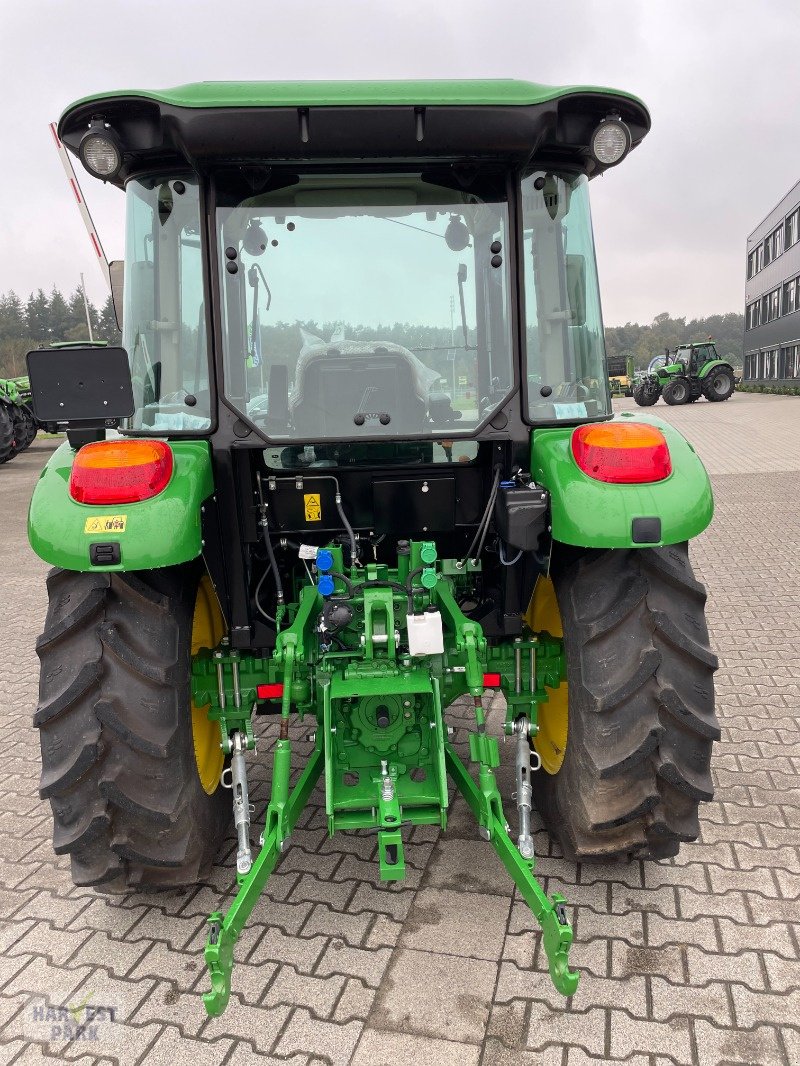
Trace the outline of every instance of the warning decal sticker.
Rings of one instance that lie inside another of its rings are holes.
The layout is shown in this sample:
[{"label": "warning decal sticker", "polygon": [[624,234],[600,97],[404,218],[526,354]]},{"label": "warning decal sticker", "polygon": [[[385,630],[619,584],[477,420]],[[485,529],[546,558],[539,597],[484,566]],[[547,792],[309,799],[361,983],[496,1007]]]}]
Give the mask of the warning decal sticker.
[{"label": "warning decal sticker", "polygon": [[124,533],[126,528],[127,515],[100,515],[87,518],[85,523],[84,530],[84,534],[111,533]]},{"label": "warning decal sticker", "polygon": [[321,499],[320,494],[316,493],[304,494],[305,521],[310,522],[316,522],[321,521],[322,516],[321,511]]}]

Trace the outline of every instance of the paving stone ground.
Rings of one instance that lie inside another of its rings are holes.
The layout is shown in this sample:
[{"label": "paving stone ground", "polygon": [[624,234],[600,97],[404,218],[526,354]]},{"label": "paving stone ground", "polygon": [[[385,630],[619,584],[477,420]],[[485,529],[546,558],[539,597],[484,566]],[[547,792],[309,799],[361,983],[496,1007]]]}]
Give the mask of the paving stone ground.
[{"label": "paving stone ground", "polygon": [[[0,470],[0,559],[2,620],[0,749],[4,764],[0,807],[0,1065],[62,1061],[158,1066],[264,1063],[459,1066],[572,1066],[611,1061],[636,1065],[800,1064],[800,830],[800,734],[800,399],[739,395],[726,404],[657,409],[683,430],[710,468],[717,502],[715,523],[692,545],[693,564],[710,589],[709,622],[721,666],[716,680],[723,736],[715,761],[716,796],[702,811],[702,837],[671,862],[605,866],[569,864],[538,831],[539,870],[548,891],[562,890],[570,902],[576,937],[571,961],[583,972],[578,993],[567,1003],[552,990],[536,925],[457,799],[447,834],[420,827],[410,835],[407,882],[389,888],[378,883],[374,838],[362,833],[326,839],[319,793],[238,945],[232,1002],[223,1018],[207,1020],[202,1008],[204,919],[232,884],[232,839],[210,883],[184,894],[112,898],[71,887],[66,861],[51,852],[49,806],[38,799],[38,741],[31,724],[38,682],[34,645],[45,613],[44,567],[26,547],[26,502],[51,445],[43,442]],[[78,1006],[88,1000],[115,1006],[116,1021],[98,1023],[98,1041],[58,1041],[34,1013],[34,1002]],[[505,797],[512,793],[512,748],[506,747],[500,778]],[[257,809],[265,801],[268,773],[259,767],[252,772]],[[465,709],[456,707],[451,717],[460,743],[469,724]],[[490,713],[490,729],[503,719],[499,700]]]}]

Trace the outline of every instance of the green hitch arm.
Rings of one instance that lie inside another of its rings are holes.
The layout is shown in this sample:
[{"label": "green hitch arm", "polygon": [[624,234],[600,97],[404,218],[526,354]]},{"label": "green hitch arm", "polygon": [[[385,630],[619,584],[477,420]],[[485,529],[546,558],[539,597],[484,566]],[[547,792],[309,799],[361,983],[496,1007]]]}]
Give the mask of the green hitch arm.
[{"label": "green hitch arm", "polygon": [[440,578],[435,587],[434,593],[443,617],[447,620],[454,635],[457,649],[466,653],[467,658],[465,679],[468,691],[474,698],[483,694],[483,668],[482,661],[486,651],[486,641],[480,625],[467,617],[458,606],[453,594],[452,585],[447,579]]},{"label": "green hitch arm", "polygon": [[272,784],[270,800],[267,808],[264,835],[265,839],[274,833],[276,837],[277,847],[281,849],[291,830],[287,823],[287,817],[289,798],[289,787],[291,760],[291,741],[287,739],[278,739],[274,754]]},{"label": "green hitch arm", "polygon": [[[494,813],[494,824],[491,828],[490,842],[540,925],[552,983],[559,992],[567,997],[573,995],[578,987],[579,973],[569,969],[568,955],[573,939],[573,930],[566,917],[564,897],[556,893],[549,899],[535,878],[533,860],[524,859],[508,834],[504,822]],[[448,771],[470,807],[477,821],[485,811],[484,797],[451,744],[445,743],[445,755]]]},{"label": "green hitch arm", "polygon": [[[212,1017],[222,1015],[230,999],[234,946],[280,856],[280,843],[276,827],[265,837],[263,845],[246,878],[241,884],[234,900],[224,918],[219,911],[212,913],[208,920],[210,927],[204,954],[211,981],[211,991],[203,995],[205,1010]],[[322,771],[324,761],[322,743],[319,737],[316,747],[289,798],[285,810],[285,824],[289,833],[293,829]]]}]

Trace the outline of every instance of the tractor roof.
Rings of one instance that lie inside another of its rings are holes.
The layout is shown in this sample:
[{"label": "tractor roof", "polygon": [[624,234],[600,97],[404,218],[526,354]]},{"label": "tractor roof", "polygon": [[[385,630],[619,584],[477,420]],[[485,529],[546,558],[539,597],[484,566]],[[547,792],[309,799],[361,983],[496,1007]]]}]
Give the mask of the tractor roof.
[{"label": "tractor roof", "polygon": [[128,176],[150,168],[248,159],[325,162],[334,160],[433,159],[528,161],[534,154],[549,165],[577,166],[591,176],[603,170],[588,152],[589,137],[600,119],[615,111],[630,128],[633,147],[641,141],[651,125],[648,110],[638,98],[618,90],[591,86],[554,87],[516,80],[427,81],[200,82],[162,91],[120,90],[86,97],[69,106],[59,119],[58,135],[73,152],[92,119],[99,118],[110,124],[122,141],[126,163],[114,183],[122,186]]}]

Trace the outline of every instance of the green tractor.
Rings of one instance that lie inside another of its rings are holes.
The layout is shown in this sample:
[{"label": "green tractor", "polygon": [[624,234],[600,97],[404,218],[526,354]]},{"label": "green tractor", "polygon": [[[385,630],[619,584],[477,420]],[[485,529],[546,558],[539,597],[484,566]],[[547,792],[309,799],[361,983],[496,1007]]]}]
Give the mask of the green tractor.
[{"label": "green tractor", "polygon": [[665,354],[652,359],[645,374],[640,375],[633,388],[633,396],[639,406],[653,406],[662,395],[668,405],[681,405],[694,402],[702,396],[713,402],[725,401],[733,395],[736,381],[731,363],[718,357],[714,343],[710,341],[680,345],[672,351],[665,349]]},{"label": "green tractor", "polygon": [[0,379],[0,465],[28,448],[36,436],[38,427],[29,405],[30,395],[28,379],[23,377],[11,379]]},{"label": "green tractor", "polygon": [[[122,348],[76,348],[28,354],[36,414],[68,432],[35,486],[28,524],[33,551],[53,566],[40,658],[41,795],[52,802],[55,851],[70,856],[73,882],[108,892],[173,888],[207,879],[233,816],[237,893],[228,910],[210,914],[205,953],[210,979],[206,1010],[220,1015],[229,1000],[235,944],[318,782],[329,832],[373,832],[377,877],[396,882],[405,876],[404,839],[416,824],[446,828],[452,788],[465,797],[480,836],[496,853],[541,926],[552,982],[566,996],[578,987],[568,956],[573,934],[563,897],[543,891],[535,871],[533,808],[565,855],[574,861],[664,859],[698,836],[698,805],[712,796],[710,758],[717,727],[703,587],[693,575],[687,544],[711,522],[714,502],[705,468],[678,430],[650,416],[612,415],[588,197],[589,180],[618,164],[646,136],[650,116],[638,98],[613,90],[496,81],[434,82],[207,83],[161,92],[116,92],[80,100],[62,114],[58,135],[93,175],[124,190],[127,212]],[[251,812],[247,776],[266,746],[272,757],[267,809]],[[496,780],[502,750],[516,777],[514,831]],[[446,714],[457,699],[470,708],[472,727],[454,735]],[[487,694],[504,696],[502,720],[487,715]]]}]

